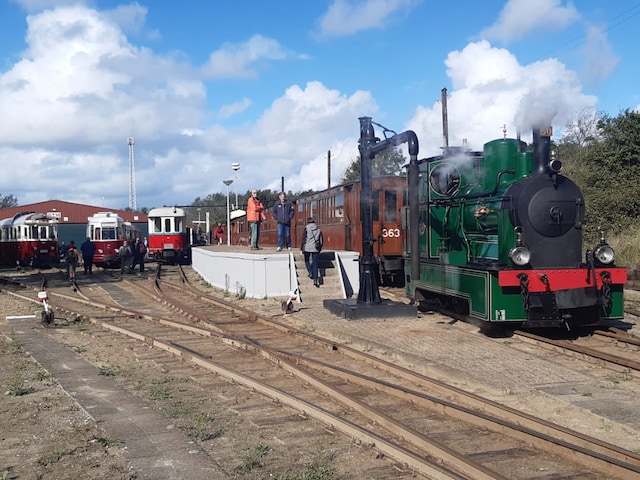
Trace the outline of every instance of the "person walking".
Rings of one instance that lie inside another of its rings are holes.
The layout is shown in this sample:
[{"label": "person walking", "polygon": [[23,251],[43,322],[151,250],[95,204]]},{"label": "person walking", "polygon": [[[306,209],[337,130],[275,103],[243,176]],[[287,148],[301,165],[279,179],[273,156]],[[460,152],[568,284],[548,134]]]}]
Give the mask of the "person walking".
[{"label": "person walking", "polygon": [[84,274],[92,274],[93,261],[96,249],[96,245],[90,239],[88,236],[81,246],[80,251],[81,249],[82,254],[84,270]]},{"label": "person walking", "polygon": [[266,218],[263,212],[265,208],[257,196],[257,190],[253,189],[251,193],[251,196],[248,201],[247,210],[247,221],[249,222],[251,230],[251,250],[257,250],[261,248],[258,246],[260,234],[260,223]]},{"label": "person walking", "polygon": [[279,200],[273,205],[273,219],[277,222],[278,242],[277,251],[281,251],[285,247],[289,250],[291,250],[291,240],[290,236],[291,222],[294,216],[294,208],[291,202],[287,200],[285,192],[279,192]]},{"label": "person walking", "polygon": [[221,223],[218,223],[217,227],[215,231],[215,237],[218,245],[222,245],[223,244],[224,234],[224,229]]},{"label": "person walking", "polygon": [[131,274],[135,269],[136,265],[140,265],[139,269],[140,273],[144,273],[144,258],[147,251],[146,247],[139,237],[137,237],[132,250],[133,260],[130,269]]},{"label": "person walking", "polygon": [[80,254],[75,245],[74,241],[70,241],[65,258],[67,266],[68,272],[68,276],[71,282],[75,282],[75,277],[76,269],[80,261]]},{"label": "person walking", "polygon": [[315,222],[313,218],[309,217],[302,238],[302,246],[301,248],[304,256],[305,264],[308,273],[308,277],[312,278],[316,287],[320,286],[318,270],[318,258],[323,246],[323,237],[322,232]]},{"label": "person walking", "polygon": [[120,257],[121,267],[121,274],[124,274],[129,262],[132,255],[132,251],[128,241],[124,241],[124,242],[119,249],[118,253]]}]

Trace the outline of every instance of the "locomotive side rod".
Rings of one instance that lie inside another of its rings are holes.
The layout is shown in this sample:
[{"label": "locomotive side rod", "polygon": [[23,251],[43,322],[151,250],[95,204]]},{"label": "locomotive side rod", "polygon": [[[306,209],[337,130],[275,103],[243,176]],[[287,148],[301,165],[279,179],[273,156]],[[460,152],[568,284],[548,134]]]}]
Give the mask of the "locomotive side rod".
[{"label": "locomotive side rod", "polygon": [[[390,147],[407,143],[410,157],[408,172],[410,218],[412,226],[418,223],[418,155],[419,147],[417,135],[410,130],[392,136],[381,141],[375,135],[371,117],[360,117],[360,132],[359,149],[361,160],[361,191],[360,206],[362,222],[362,247],[363,255],[359,265],[360,285],[357,303],[377,303],[381,302],[376,274],[377,270],[377,264],[373,251],[373,221],[371,208],[372,186],[372,161],[376,154]],[[411,264],[412,277],[419,278],[418,237],[417,228],[414,232],[409,231],[411,251],[413,252]]]}]

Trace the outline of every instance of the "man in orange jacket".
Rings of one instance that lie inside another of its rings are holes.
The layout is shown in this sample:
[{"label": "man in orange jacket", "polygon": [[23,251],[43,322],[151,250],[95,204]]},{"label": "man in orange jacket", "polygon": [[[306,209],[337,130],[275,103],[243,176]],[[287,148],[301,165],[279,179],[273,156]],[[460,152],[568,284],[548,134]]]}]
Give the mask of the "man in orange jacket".
[{"label": "man in orange jacket", "polygon": [[266,218],[263,212],[264,210],[264,206],[258,198],[257,195],[257,190],[253,189],[251,193],[251,196],[248,201],[247,214],[247,220],[249,223],[251,230],[251,250],[259,250],[258,244],[260,233],[260,223]]}]

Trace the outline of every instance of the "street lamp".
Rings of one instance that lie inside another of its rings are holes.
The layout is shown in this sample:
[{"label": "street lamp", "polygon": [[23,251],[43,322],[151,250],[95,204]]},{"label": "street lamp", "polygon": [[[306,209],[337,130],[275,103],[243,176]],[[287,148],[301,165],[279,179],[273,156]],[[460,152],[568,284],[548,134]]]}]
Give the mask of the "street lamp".
[{"label": "street lamp", "polygon": [[201,220],[201,208],[197,208],[198,214],[198,227],[197,231],[198,235],[198,238],[197,241],[199,245],[202,239]]},{"label": "street lamp", "polygon": [[235,190],[236,198],[235,209],[237,209],[239,208],[238,201],[237,182],[237,173],[240,167],[240,164],[238,163],[232,163],[232,169],[233,169],[235,173],[235,177],[236,185]]},{"label": "street lamp", "polygon": [[229,187],[233,182],[233,180],[225,180],[222,182],[226,185],[227,189],[227,246],[230,246],[230,212],[229,191]]}]

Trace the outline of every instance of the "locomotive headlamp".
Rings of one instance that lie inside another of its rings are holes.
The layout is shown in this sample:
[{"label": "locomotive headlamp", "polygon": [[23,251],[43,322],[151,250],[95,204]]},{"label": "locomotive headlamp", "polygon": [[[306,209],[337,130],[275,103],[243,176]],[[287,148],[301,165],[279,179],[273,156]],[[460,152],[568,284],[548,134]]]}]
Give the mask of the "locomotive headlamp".
[{"label": "locomotive headlamp", "polygon": [[603,264],[609,264],[613,262],[614,258],[614,251],[609,245],[605,243],[604,245],[598,245],[595,249],[593,254],[595,259],[599,262]]},{"label": "locomotive headlamp", "polygon": [[615,254],[613,250],[607,243],[605,239],[604,231],[601,229],[599,229],[600,233],[600,242],[596,247],[593,252],[593,258],[598,262],[602,264],[609,264],[613,262]]},{"label": "locomotive headlamp", "polygon": [[550,159],[548,164],[548,168],[550,172],[555,173],[559,173],[562,169],[563,165],[562,161],[558,158],[558,153],[555,149],[550,151]]},{"label": "locomotive headlamp", "polygon": [[510,250],[509,255],[510,258],[513,263],[518,266],[523,266],[527,265],[530,261],[531,253],[527,246],[524,244],[523,237],[522,228],[518,226],[514,228],[516,235],[516,243],[514,247]]}]

